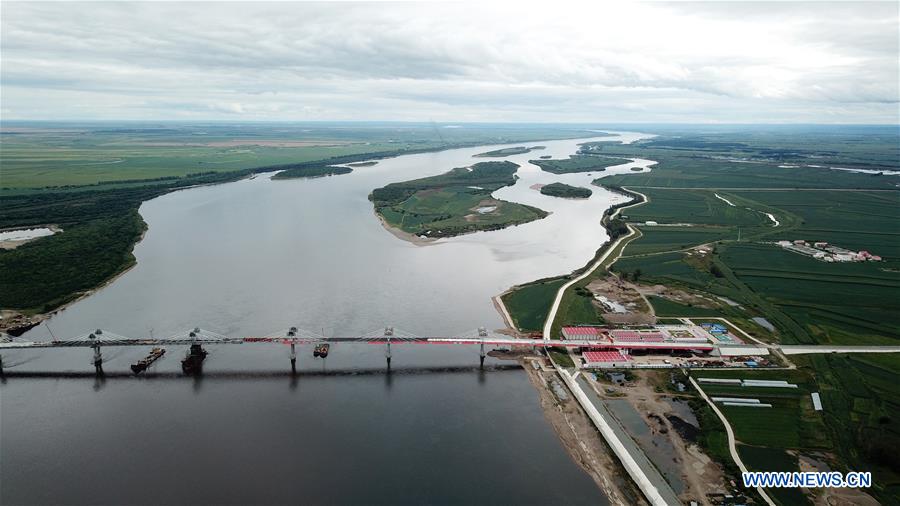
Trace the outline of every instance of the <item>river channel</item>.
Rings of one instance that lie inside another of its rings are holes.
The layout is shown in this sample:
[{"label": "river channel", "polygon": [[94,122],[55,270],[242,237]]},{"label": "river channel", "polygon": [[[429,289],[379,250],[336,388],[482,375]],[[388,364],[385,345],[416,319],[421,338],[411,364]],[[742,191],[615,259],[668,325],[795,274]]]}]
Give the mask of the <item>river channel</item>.
[{"label": "river channel", "polygon": [[[391,376],[384,373],[384,348],[370,345],[333,345],[328,359],[313,359],[310,348],[301,348],[297,377],[289,375],[288,349],[282,345],[211,346],[202,379],[181,378],[179,359],[185,351],[174,346],[144,377],[120,377],[147,349],[105,349],[107,380],[91,378],[90,349],[7,352],[3,358],[9,373],[42,373],[30,376],[9,375],[0,385],[0,501],[4,504],[405,504],[606,504],[603,494],[568,456],[541,412],[538,396],[522,371],[499,368],[510,363],[488,359],[486,371],[478,372],[478,350],[470,347],[394,346]],[[554,176],[526,162],[544,154],[560,159],[576,152],[580,140],[538,142],[547,149],[503,158],[520,164],[518,184],[495,192],[495,197],[530,204],[553,213],[546,219],[498,231],[475,233],[420,246],[399,239],[381,227],[367,198],[372,189],[393,182],[428,176],[487,159],[472,156],[500,146],[459,149],[398,157],[344,175],[308,180],[270,180],[267,176],[171,193],[144,203],[139,210],[150,228],[135,250],[137,265],[105,288],[76,303],[20,338],[28,340],[75,337],[98,327],[129,337],[165,337],[195,326],[231,336],[261,336],[292,326],[332,336],[358,335],[390,325],[419,335],[451,336],[483,326],[494,329],[504,326],[490,298],[517,283],[568,272],[585,264],[607,237],[599,222],[603,210],[625,198],[595,187],[592,198],[580,201],[548,197],[529,187],[558,181],[586,186],[601,173]],[[605,170],[604,175],[654,163],[640,160]],[[644,134],[623,134],[615,140],[633,141]]]}]

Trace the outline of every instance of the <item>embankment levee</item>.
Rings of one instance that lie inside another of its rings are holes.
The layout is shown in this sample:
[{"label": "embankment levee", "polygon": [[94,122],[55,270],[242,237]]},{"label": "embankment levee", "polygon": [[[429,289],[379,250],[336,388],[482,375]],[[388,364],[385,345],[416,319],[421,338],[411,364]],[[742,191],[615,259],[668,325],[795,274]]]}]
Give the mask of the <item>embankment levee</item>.
[{"label": "embankment levee", "polygon": [[[621,241],[632,237],[631,228],[623,222],[612,223],[621,210],[627,208],[644,204],[648,200],[645,195],[623,187],[608,185],[598,185],[610,191],[629,197],[630,200],[613,205],[605,210],[600,222],[607,232],[609,240],[599,247],[592,258],[584,267],[577,269],[566,276],[554,276],[511,287],[502,293],[494,297],[495,305],[506,323],[510,332],[518,334],[519,330],[515,325],[514,321],[503,301],[503,297],[521,287],[538,282],[566,277],[573,278],[560,289],[551,311],[554,316],[562,295],[573,284],[597,269],[606,258],[607,253],[613,250],[620,245]],[[548,326],[544,326],[545,338],[549,338]]]}]

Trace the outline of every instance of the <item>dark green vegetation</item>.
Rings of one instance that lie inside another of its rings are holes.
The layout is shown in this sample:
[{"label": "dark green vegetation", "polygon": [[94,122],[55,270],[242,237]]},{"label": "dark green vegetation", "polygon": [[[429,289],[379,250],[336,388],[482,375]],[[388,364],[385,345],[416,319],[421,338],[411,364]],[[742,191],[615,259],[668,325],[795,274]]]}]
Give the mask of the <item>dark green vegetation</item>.
[{"label": "dark green vegetation", "polygon": [[[898,168],[897,135],[880,132],[870,136],[801,134],[796,140],[787,135],[767,146],[759,143],[759,132],[736,141],[733,134],[692,139],[666,139],[634,146],[603,145],[604,154],[628,154],[660,161],[649,173],[610,176],[601,182],[623,185],[646,194],[651,202],[627,211],[628,221],[695,224],[700,226],[657,227],[641,226],[643,236],[631,243],[613,269],[625,275],[639,269],[643,283],[659,283],[692,293],[723,296],[739,303],[741,308],[721,304],[700,308],[658,297],[650,298],[659,315],[723,315],[741,322],[752,316],[763,316],[776,326],[778,339],[784,343],[895,344],[900,337],[900,230],[900,178],[805,167],[781,168],[785,164],[894,169]],[[795,459],[785,451],[834,451],[833,465],[840,470],[873,469],[877,486],[872,492],[887,504],[900,501],[900,468],[896,459],[900,430],[900,406],[895,401],[900,391],[900,361],[894,356],[837,356],[791,357],[800,367],[799,371],[747,372],[741,376],[791,378],[802,385],[796,392],[723,391],[730,387],[711,387],[712,393],[753,395],[773,404],[773,409],[724,408],[751,463],[771,469],[794,465]],[[823,240],[854,250],[866,249],[885,258],[885,262],[827,263],[783,250],[771,242],[783,239]],[[821,390],[825,412],[814,413],[807,393]],[[777,491],[774,497],[784,505],[804,500],[793,492]],[[708,253],[684,250],[707,243]],[[774,214],[778,227],[762,213]]]},{"label": "dark green vegetation", "polygon": [[577,187],[558,182],[545,185],[540,189],[540,193],[550,196],[565,198],[569,198],[584,199],[588,198],[592,195],[592,191],[586,188]]},{"label": "dark green vegetation", "polygon": [[502,297],[503,302],[514,321],[515,326],[524,332],[536,332],[541,331],[550,308],[558,290],[566,282],[566,278],[553,278],[533,282],[516,288]]},{"label": "dark green vegetation", "polygon": [[663,252],[686,249],[697,244],[704,244],[726,239],[736,239],[737,231],[729,227],[713,226],[693,226],[689,227],[675,226],[658,227],[640,226],[643,233],[642,239],[631,244],[628,250],[629,255]]},{"label": "dark green vegetation", "polygon": [[4,121],[0,134],[0,229],[57,224],[64,232],[0,253],[0,307],[31,312],[49,311],[111,278],[135,262],[130,252],[145,226],[136,212],[141,202],[179,188],[232,181],[257,173],[281,170],[284,178],[293,175],[309,176],[335,172],[329,165],[341,164],[372,165],[374,159],[466,146],[592,136],[596,133],[576,128],[554,128],[526,125],[467,125],[438,132],[433,124],[352,124],[330,123],[237,125],[170,123],[164,124],[60,123]]},{"label": "dark green vegetation", "polygon": [[571,357],[565,348],[557,347],[548,348],[549,354],[553,361],[560,366],[566,368],[574,368],[575,364]]},{"label": "dark green vegetation", "polygon": [[120,187],[91,187],[79,190],[35,192],[4,196],[0,208],[0,228],[25,227],[51,223],[62,226],[63,232],[27,243],[13,250],[0,250],[0,305],[5,309],[16,309],[34,313],[49,311],[77,297],[81,292],[92,289],[133,264],[132,249],[146,226],[137,211],[141,202],[179,188],[234,180],[246,176],[250,171],[232,173],[197,174],[181,178]]},{"label": "dark green vegetation", "polygon": [[321,166],[317,166],[287,169],[276,174],[272,179],[284,179],[307,178],[312,178],[351,173],[353,169],[346,167],[338,166],[325,165]]},{"label": "dark green vegetation", "polygon": [[[612,242],[608,242],[599,248],[587,266],[564,277],[547,280],[540,280],[530,284],[518,287],[503,297],[505,301],[514,299],[515,303],[511,306],[507,305],[507,309],[521,331],[543,330],[543,324],[550,306],[555,297],[555,290],[551,293],[550,282],[560,281],[559,287],[581,274],[612,246]],[[606,267],[628,241],[618,245],[610,253],[602,269],[595,270],[586,278],[576,283],[564,293],[556,317],[551,328],[551,337],[558,338],[561,326],[572,324],[596,323],[600,317],[592,301],[593,297],[585,287],[592,281],[604,275]],[[613,206],[605,212],[601,220],[610,237],[614,240],[629,233],[629,229],[625,222],[617,218],[609,218],[617,209],[631,205],[642,200],[641,196],[619,188],[617,191],[631,197],[631,200]],[[527,320],[529,327],[523,327],[519,324]],[[541,287],[533,286],[544,282],[548,282]],[[543,309],[539,308],[542,304],[546,305]]]},{"label": "dark green vegetation", "polygon": [[[614,175],[594,182],[609,187],[625,187],[647,195],[649,203],[623,210],[623,219],[639,225],[640,236],[628,243],[612,270],[631,279],[639,272],[641,284],[662,284],[695,296],[691,302],[649,297],[659,316],[725,316],[759,338],[787,343],[898,344],[900,325],[900,177],[831,170],[808,165],[850,167],[878,171],[900,169],[900,138],[896,127],[717,127],[663,131],[663,137],[630,145],[606,142],[583,145],[582,153],[657,160],[651,171]],[[862,354],[857,356],[825,355],[790,357],[799,369],[791,371],[740,371],[731,375],[790,380],[802,386],[799,390],[710,388],[712,394],[751,395],[773,404],[773,409],[723,408],[741,441],[740,452],[751,467],[769,470],[796,469],[796,456],[787,452],[824,453],[831,466],[839,470],[873,470],[876,487],[869,491],[885,504],[900,503],[900,376],[900,356]],[[854,250],[867,250],[884,258],[885,262],[827,263],[783,250],[772,242],[784,239],[825,241]],[[724,431],[704,405],[692,403],[703,427],[700,442],[712,456],[730,467]],[[565,292],[555,329],[562,323],[589,323],[583,285],[605,272],[597,272]],[[795,491],[779,490],[772,494],[782,504],[806,503],[807,499]],[[773,334],[750,322],[752,316],[763,316],[776,326]],[[824,412],[814,412],[808,393],[817,391],[822,395]],[[725,297],[740,305],[731,306],[717,297]],[[676,226],[646,226],[647,221]]]},{"label": "dark green vegetation", "polygon": [[139,238],[146,226],[135,209],[104,219],[92,220],[40,241],[25,244],[13,250],[0,252],[0,306],[5,307],[27,308],[37,312],[47,311],[67,302],[80,293],[91,289],[134,264],[131,247]]},{"label": "dark green vegetation", "polygon": [[[809,393],[819,391],[819,386],[811,369],[802,367],[796,370],[758,371],[698,371],[693,374],[698,377],[743,378],[785,380],[798,385],[797,389],[771,388],[755,388],[727,385],[703,384],[703,389],[711,396],[756,398],[765,403],[772,404],[772,408],[753,408],[733,406],[719,406],[734,429],[741,457],[751,470],[764,471],[798,471],[796,456],[789,454],[786,450],[798,450],[806,452],[830,452],[833,447],[831,435],[826,426],[827,421],[824,414],[814,411]],[[781,504],[809,504],[799,490],[782,490],[770,489],[769,493]]]},{"label": "dark green vegetation", "polygon": [[546,217],[547,213],[534,207],[493,199],[490,194],[498,189],[515,183],[518,165],[511,162],[481,162],[469,167],[456,168],[441,175],[393,184],[374,190],[370,196],[375,206],[376,212],[384,218],[388,224],[409,233],[430,237],[448,237],[481,230],[493,230],[524,223]]},{"label": "dark green vegetation", "polygon": [[476,157],[504,157],[514,155],[527,153],[536,150],[545,149],[545,146],[535,146],[531,147],[519,146],[518,147],[504,148],[490,151],[474,155]]},{"label": "dark green vegetation", "polygon": [[[738,200],[724,192],[684,190],[680,191],[649,189],[638,190],[649,198],[650,203],[631,209],[626,213],[629,221],[640,222],[651,220],[661,223],[686,223],[696,225],[720,225],[750,227],[765,227],[771,224],[767,217],[760,212],[746,209],[749,207],[770,213],[770,208],[757,202]],[[732,206],[716,196],[717,194],[736,205]],[[606,182],[606,178],[598,181]],[[758,204],[753,208],[753,204]]]},{"label": "dark green vegetation", "polygon": [[602,171],[611,166],[627,163],[629,160],[622,158],[588,155],[573,155],[566,159],[544,159],[530,160],[530,163],[540,167],[543,171],[559,174]]},{"label": "dark green vegetation", "polygon": [[349,163],[348,166],[351,167],[368,167],[376,165],[379,162],[375,161],[364,161],[366,162],[361,162]]},{"label": "dark green vegetation", "polygon": [[872,471],[875,490],[884,504],[897,504],[900,500],[900,423],[897,404],[900,393],[897,377],[900,370],[900,358],[895,354],[876,355],[861,354],[857,355],[828,355],[812,356],[803,362],[815,371],[824,408],[823,416],[833,443],[835,453],[840,456],[846,469],[854,470],[859,469]]},{"label": "dark green vegetation", "polygon": [[176,177],[198,172],[223,172],[306,162],[350,163],[403,154],[479,145],[594,136],[595,132],[574,128],[533,125],[488,125],[464,124],[457,128],[443,128],[431,124],[361,123],[209,124],[167,123],[61,123],[4,121],[0,136],[3,170],[1,186],[8,189],[39,188]]}]

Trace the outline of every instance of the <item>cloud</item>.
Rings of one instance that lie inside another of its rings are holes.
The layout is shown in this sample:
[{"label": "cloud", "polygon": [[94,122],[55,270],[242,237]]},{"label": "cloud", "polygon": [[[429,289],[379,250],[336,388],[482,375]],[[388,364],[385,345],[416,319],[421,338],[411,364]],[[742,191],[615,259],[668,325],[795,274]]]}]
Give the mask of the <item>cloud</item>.
[{"label": "cloud", "polygon": [[546,5],[517,8],[511,5],[382,3],[36,3],[4,2],[0,43],[0,78],[6,119],[105,119],[232,118],[287,120],[332,119],[343,120],[542,121],[897,122],[900,11],[896,3],[752,3],[700,4]]}]

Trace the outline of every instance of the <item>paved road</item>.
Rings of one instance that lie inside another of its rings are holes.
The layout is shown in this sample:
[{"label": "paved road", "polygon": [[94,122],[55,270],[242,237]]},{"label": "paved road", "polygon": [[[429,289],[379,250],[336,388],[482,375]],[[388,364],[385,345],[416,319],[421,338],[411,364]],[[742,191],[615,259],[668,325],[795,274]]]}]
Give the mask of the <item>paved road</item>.
[{"label": "paved road", "polygon": [[[729,451],[733,460],[741,472],[748,472],[748,469],[742,461],[736,447],[736,442],[733,430],[730,424],[724,415],[710,398],[706,394],[693,377],[689,377],[689,381],[700,394],[702,398],[706,401],[722,422],[726,430],[728,442]],[[769,506],[775,506],[775,504],[761,487],[756,487],[759,493]]]},{"label": "paved road", "polygon": [[[661,506],[682,504],[656,469],[620,426],[618,431],[614,429],[614,420],[599,400],[591,387],[583,382],[587,381],[582,377],[575,379],[571,374],[554,363],[558,372],[572,393],[592,421],[650,504],[654,506]],[[629,441],[630,445],[626,446]]]},{"label": "paved road", "polygon": [[[641,233],[634,227],[628,224],[629,234],[620,237],[608,247],[601,257],[580,275],[562,286],[558,291],[555,299],[548,314],[543,330],[543,337],[545,341],[550,341],[552,327],[556,317],[561,301],[566,290],[576,283],[584,279],[600,266],[617,248],[622,241],[631,238],[636,234]],[[625,188],[642,196],[644,200],[624,207],[618,208],[610,217],[611,220],[622,210],[641,205],[650,201],[645,195],[630,189],[631,188]],[[623,255],[620,249],[618,256]]]}]

